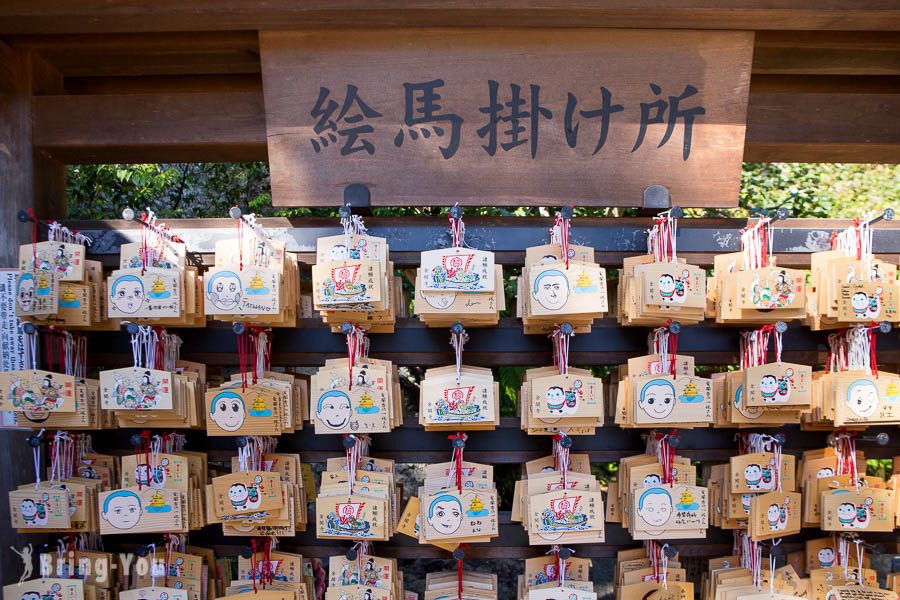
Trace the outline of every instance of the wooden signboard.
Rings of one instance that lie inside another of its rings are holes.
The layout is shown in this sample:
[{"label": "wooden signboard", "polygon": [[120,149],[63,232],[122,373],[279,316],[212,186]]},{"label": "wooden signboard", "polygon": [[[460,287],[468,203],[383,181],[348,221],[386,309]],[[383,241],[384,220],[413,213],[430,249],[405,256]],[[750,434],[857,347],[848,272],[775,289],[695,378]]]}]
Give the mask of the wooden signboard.
[{"label": "wooden signboard", "polygon": [[338,204],[348,183],[362,183],[371,189],[373,204],[402,206],[462,203],[472,205],[556,205],[561,197],[582,205],[639,205],[647,185],[662,184],[685,206],[733,206],[737,205],[753,38],[751,32],[510,29],[395,29],[388,31],[261,31],[260,44],[273,198],[275,206]]}]

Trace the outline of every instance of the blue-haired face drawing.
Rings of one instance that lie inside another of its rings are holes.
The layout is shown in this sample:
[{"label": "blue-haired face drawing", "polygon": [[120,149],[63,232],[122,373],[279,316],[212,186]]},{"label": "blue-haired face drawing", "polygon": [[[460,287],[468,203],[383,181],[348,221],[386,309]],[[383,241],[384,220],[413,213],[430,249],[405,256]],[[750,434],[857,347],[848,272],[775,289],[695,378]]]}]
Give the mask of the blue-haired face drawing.
[{"label": "blue-haired face drawing", "polygon": [[236,309],[240,302],[242,294],[242,285],[239,276],[235,273],[231,271],[220,271],[212,276],[207,283],[206,296],[215,307],[221,310],[232,310]]},{"label": "blue-haired face drawing", "polygon": [[245,408],[243,398],[238,394],[231,391],[223,391],[215,396],[213,400],[210,412],[210,417],[221,429],[231,432],[237,431],[243,425],[245,417]]},{"label": "blue-haired face drawing", "polygon": [[655,527],[659,527],[665,524],[668,520],[673,511],[673,502],[669,492],[661,488],[652,488],[643,492],[639,498],[637,512],[638,516],[646,523]]},{"label": "blue-haired face drawing", "polygon": [[540,273],[534,280],[532,292],[534,299],[544,308],[550,310],[559,310],[567,303],[569,295],[569,287],[568,280],[564,273],[556,269],[550,269]]},{"label": "blue-haired face drawing", "polygon": [[349,423],[351,416],[351,402],[350,398],[346,393],[339,390],[330,390],[321,395],[317,403],[316,419],[327,427],[334,430],[342,430]]},{"label": "blue-haired face drawing", "polygon": [[34,309],[35,290],[35,280],[32,274],[26,273],[19,277],[17,285],[16,300],[22,312],[29,313]]},{"label": "blue-haired face drawing", "polygon": [[876,384],[870,380],[856,380],[848,387],[846,397],[846,404],[850,411],[857,416],[865,418],[873,416],[878,409],[879,401],[879,396]]},{"label": "blue-haired face drawing", "polygon": [[462,523],[463,517],[463,512],[460,500],[453,496],[449,495],[441,495],[434,499],[429,506],[428,513],[428,521],[436,531],[447,536],[457,531]]},{"label": "blue-haired face drawing", "polygon": [[144,285],[139,277],[132,275],[124,275],[115,279],[110,288],[110,304],[118,311],[125,314],[133,314],[139,311],[143,304],[145,298]]},{"label": "blue-haired face drawing", "polygon": [[142,510],[141,501],[139,497],[135,492],[128,490],[119,490],[107,496],[103,504],[101,513],[101,517],[109,523],[113,527],[117,529],[127,530],[131,529],[139,522]]},{"label": "blue-haired face drawing", "polygon": [[654,419],[666,419],[673,412],[676,402],[676,394],[674,384],[670,381],[666,379],[657,378],[646,383],[641,390],[639,400],[639,408],[645,412],[648,416]]}]

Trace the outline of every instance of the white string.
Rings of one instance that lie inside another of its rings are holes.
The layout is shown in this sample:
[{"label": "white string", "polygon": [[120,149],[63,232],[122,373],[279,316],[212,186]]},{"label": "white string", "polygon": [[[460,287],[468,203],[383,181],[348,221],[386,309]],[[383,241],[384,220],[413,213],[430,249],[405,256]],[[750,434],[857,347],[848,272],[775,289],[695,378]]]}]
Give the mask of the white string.
[{"label": "white string", "polygon": [[774,548],[780,544],[783,538],[778,538],[777,540],[773,540],[769,558],[769,574],[770,594],[774,595],[775,591],[775,568],[776,560],[775,556],[773,552]]},{"label": "white string", "polygon": [[37,358],[38,354],[37,349],[37,342],[38,336],[36,328],[32,333],[22,332],[24,340],[24,360],[26,368],[33,370],[37,370]]},{"label": "white string", "polygon": [[180,358],[180,348],[183,343],[182,339],[177,334],[173,334],[163,331],[162,336],[164,352],[164,370],[172,372],[176,370],[176,365]]},{"label": "white string", "polygon": [[256,348],[256,375],[258,378],[262,378],[266,369],[266,360],[268,352],[268,337],[265,330],[260,330],[257,335],[255,344]]},{"label": "white string", "polygon": [[150,563],[151,589],[155,589],[156,574],[157,570],[156,555],[156,544],[149,544],[148,547],[150,550],[149,557],[150,555]]},{"label": "white string", "polygon": [[464,329],[459,333],[451,331],[450,345],[454,348],[455,356],[456,381],[458,386],[460,382],[461,377],[462,355],[464,346],[470,338],[468,334]]},{"label": "white string", "polygon": [[864,548],[862,539],[854,539],[853,541],[856,546],[857,559],[858,571],[857,573],[858,577],[858,583],[861,587],[864,585],[863,568],[863,561],[865,549]]},{"label": "white string", "polygon": [[[40,458],[41,454],[41,448],[42,444],[38,444],[37,446],[32,448],[35,474],[35,489],[38,489],[41,481],[41,462]],[[42,441],[45,429],[41,429],[35,436]]]},{"label": "white string", "polygon": [[871,361],[871,350],[869,330],[864,324],[848,329],[846,333],[846,348],[848,369],[852,371],[865,371],[868,375],[872,375],[873,371]]},{"label": "white string", "polygon": [[668,589],[667,583],[668,567],[668,563],[669,559],[666,550],[669,546],[667,543],[662,546],[660,550],[661,558],[661,573],[660,578],[664,589]]},{"label": "white string", "polygon": [[249,470],[248,465],[248,461],[250,453],[249,446],[249,442],[248,445],[238,449],[238,455],[239,471],[244,472]]}]

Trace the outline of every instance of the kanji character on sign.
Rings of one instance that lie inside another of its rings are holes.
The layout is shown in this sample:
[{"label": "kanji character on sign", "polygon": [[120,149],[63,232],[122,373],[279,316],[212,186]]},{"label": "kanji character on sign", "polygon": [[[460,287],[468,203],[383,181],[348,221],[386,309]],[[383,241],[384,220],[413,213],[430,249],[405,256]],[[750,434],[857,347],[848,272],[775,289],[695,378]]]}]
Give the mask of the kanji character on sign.
[{"label": "kanji character on sign", "polygon": [[[405,112],[404,123],[408,129],[401,129],[395,137],[394,142],[395,146],[401,147],[407,134],[413,142],[418,139],[420,134],[423,138],[429,138],[432,132],[439,137],[444,136],[445,130],[439,123],[448,123],[450,127],[450,139],[447,145],[439,148],[444,159],[448,159],[455,155],[459,147],[460,133],[463,120],[460,116],[451,113],[441,114],[442,106],[437,102],[443,98],[434,90],[444,86],[444,80],[436,79],[431,81],[419,83],[404,83],[405,97]],[[418,130],[412,129],[418,125]]]},{"label": "kanji character on sign", "polygon": [[[498,101],[499,82],[489,79],[489,105],[479,108],[480,112],[489,115],[489,122],[477,131],[480,138],[487,138],[487,143],[482,146],[490,156],[494,156],[497,150],[498,135],[502,134],[508,141],[499,143],[502,150],[507,151],[530,141],[531,157],[535,158],[538,145],[538,128],[540,119],[552,119],[553,115],[550,110],[540,105],[540,85],[530,84],[530,102],[521,96],[521,85],[511,84],[511,99],[503,104]],[[499,123],[510,123],[509,129],[498,132]],[[526,130],[521,121],[529,123],[529,137],[521,137]],[[530,110],[523,110],[524,105],[530,105]],[[502,114],[506,108],[510,109],[507,115]]]},{"label": "kanji character on sign", "polygon": [[[601,103],[599,108],[592,110],[579,110],[580,116],[585,119],[600,119],[600,131],[596,145],[592,155],[596,154],[604,145],[607,138],[611,114],[625,110],[621,104],[613,104],[611,100],[613,94],[606,88],[601,86]],[[577,139],[580,123],[572,123],[578,101],[575,95],[569,92],[564,121],[566,140],[570,148],[575,148],[577,144]]]},{"label": "kanji character on sign", "polygon": [[371,134],[375,129],[364,120],[383,117],[380,113],[373,109],[361,99],[356,86],[348,84],[346,94],[342,104],[330,98],[331,90],[321,86],[318,98],[310,114],[313,118],[318,119],[312,130],[319,138],[311,138],[311,144],[317,153],[332,143],[337,143],[337,136],[344,138],[340,153],[343,157],[363,150],[371,156],[375,151],[375,146],[362,135]]},{"label": "kanji character on sign", "polygon": [[[679,109],[680,102],[697,94],[699,90],[691,85],[687,85],[680,96],[669,96],[668,103],[661,98],[649,103],[641,103],[641,117],[639,134],[632,151],[633,152],[640,147],[644,139],[648,125],[655,124],[667,123],[667,128],[657,147],[665,145],[671,136],[678,120],[683,119],[684,123],[683,146],[683,160],[687,160],[690,155],[693,123],[696,116],[705,114],[705,108],[701,106],[687,109]],[[651,83],[650,87],[654,94],[658,96],[662,93],[661,87]],[[665,115],[668,110],[668,119]],[[651,116],[653,110],[657,111]]]}]

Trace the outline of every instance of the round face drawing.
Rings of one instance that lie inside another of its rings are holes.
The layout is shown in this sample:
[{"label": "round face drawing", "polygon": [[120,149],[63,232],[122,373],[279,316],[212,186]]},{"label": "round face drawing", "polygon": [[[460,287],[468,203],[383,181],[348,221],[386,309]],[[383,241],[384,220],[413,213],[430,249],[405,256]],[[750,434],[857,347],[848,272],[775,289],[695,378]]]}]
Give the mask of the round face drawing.
[{"label": "round face drawing", "polygon": [[462,507],[459,500],[451,496],[441,496],[434,500],[429,508],[429,512],[428,521],[437,532],[446,535],[452,534],[458,530],[463,520],[463,514]]},{"label": "round face drawing", "polygon": [[37,592],[26,592],[21,596],[21,600],[41,600],[41,595]]},{"label": "round face drawing", "polygon": [[835,554],[834,550],[830,547],[826,547],[819,550],[817,557],[821,567],[824,568],[830,567],[834,564],[835,558]]},{"label": "round face drawing", "polygon": [[31,518],[35,516],[38,512],[37,505],[32,499],[26,499],[22,501],[20,509],[23,517],[27,518]]},{"label": "round face drawing", "polygon": [[659,475],[651,474],[644,477],[643,482],[644,487],[652,487],[660,485],[661,479]]},{"label": "round face drawing", "polygon": [[819,479],[834,476],[834,468],[826,467],[821,469],[817,473],[817,479]]},{"label": "round face drawing", "polygon": [[855,521],[857,513],[855,505],[851,503],[841,503],[837,509],[837,514],[840,522],[846,525]]},{"label": "round face drawing", "polygon": [[770,523],[773,523],[778,521],[780,517],[780,510],[778,504],[771,504],[767,511],[767,516]]},{"label": "round face drawing", "polygon": [[119,312],[127,314],[134,314],[141,308],[144,301],[144,290],[143,283],[135,277],[131,276],[126,276],[116,280],[112,287],[110,302],[113,307]]},{"label": "round face drawing", "polygon": [[17,296],[16,298],[20,308],[24,312],[30,312],[34,309],[35,287],[35,281],[30,275],[21,277],[18,285]]},{"label": "round face drawing", "polygon": [[132,528],[140,521],[141,511],[141,503],[139,497],[132,492],[118,492],[109,496],[104,503],[101,514],[102,518],[108,522],[113,528],[127,530]]},{"label": "round face drawing", "polygon": [[855,313],[865,313],[868,308],[869,304],[869,299],[867,294],[863,292],[857,292],[852,295],[851,300],[851,305]]},{"label": "round face drawing", "polygon": [[243,400],[236,394],[232,392],[224,392],[215,397],[212,404],[210,417],[221,429],[231,432],[237,431],[243,425],[245,418],[245,412]]},{"label": "round face drawing", "polygon": [[343,392],[336,390],[330,390],[321,396],[317,405],[316,418],[328,428],[336,430],[340,430],[347,426],[351,417],[351,402],[349,396]]},{"label": "round face drawing", "polygon": [[563,389],[557,386],[553,386],[548,389],[546,393],[546,401],[550,409],[561,410],[565,400],[565,395]]},{"label": "round face drawing", "polygon": [[657,527],[664,525],[668,521],[673,509],[673,505],[671,497],[667,492],[658,488],[646,491],[640,498],[637,511],[642,520],[648,524]]},{"label": "round face drawing", "polygon": [[753,486],[757,485],[761,482],[762,476],[762,471],[759,465],[755,464],[749,464],[744,470],[744,474],[745,480],[749,485]]},{"label": "round face drawing", "polygon": [[207,290],[207,296],[215,307],[224,310],[232,310],[236,309],[240,302],[242,294],[242,286],[239,277],[233,272],[227,271],[218,273],[210,280]]},{"label": "round face drawing", "polygon": [[535,280],[532,292],[535,300],[544,308],[550,310],[559,310],[568,302],[569,292],[568,282],[564,274],[558,270],[552,269],[541,273]]},{"label": "round face drawing", "polygon": [[674,411],[676,398],[675,389],[672,383],[666,380],[658,379],[654,379],[644,385],[640,395],[639,406],[649,417],[656,419],[665,419]]},{"label": "round face drawing", "polygon": [[331,248],[330,253],[331,260],[343,260],[347,259],[348,255],[348,251],[346,245],[342,244],[338,244]]},{"label": "round face drawing", "polygon": [[778,389],[778,381],[776,377],[772,375],[766,375],[761,378],[759,386],[762,394],[764,398],[774,397]]},{"label": "round face drawing", "polygon": [[671,295],[675,290],[675,280],[672,275],[666,274],[662,274],[659,279],[659,290],[665,295]]},{"label": "round face drawing", "polygon": [[867,380],[858,380],[850,385],[847,392],[846,403],[851,412],[860,417],[866,418],[874,415],[878,407],[878,391],[874,382]]},{"label": "round face drawing", "polygon": [[246,485],[237,483],[230,486],[228,493],[229,498],[232,503],[242,504],[246,501],[249,495]]}]

